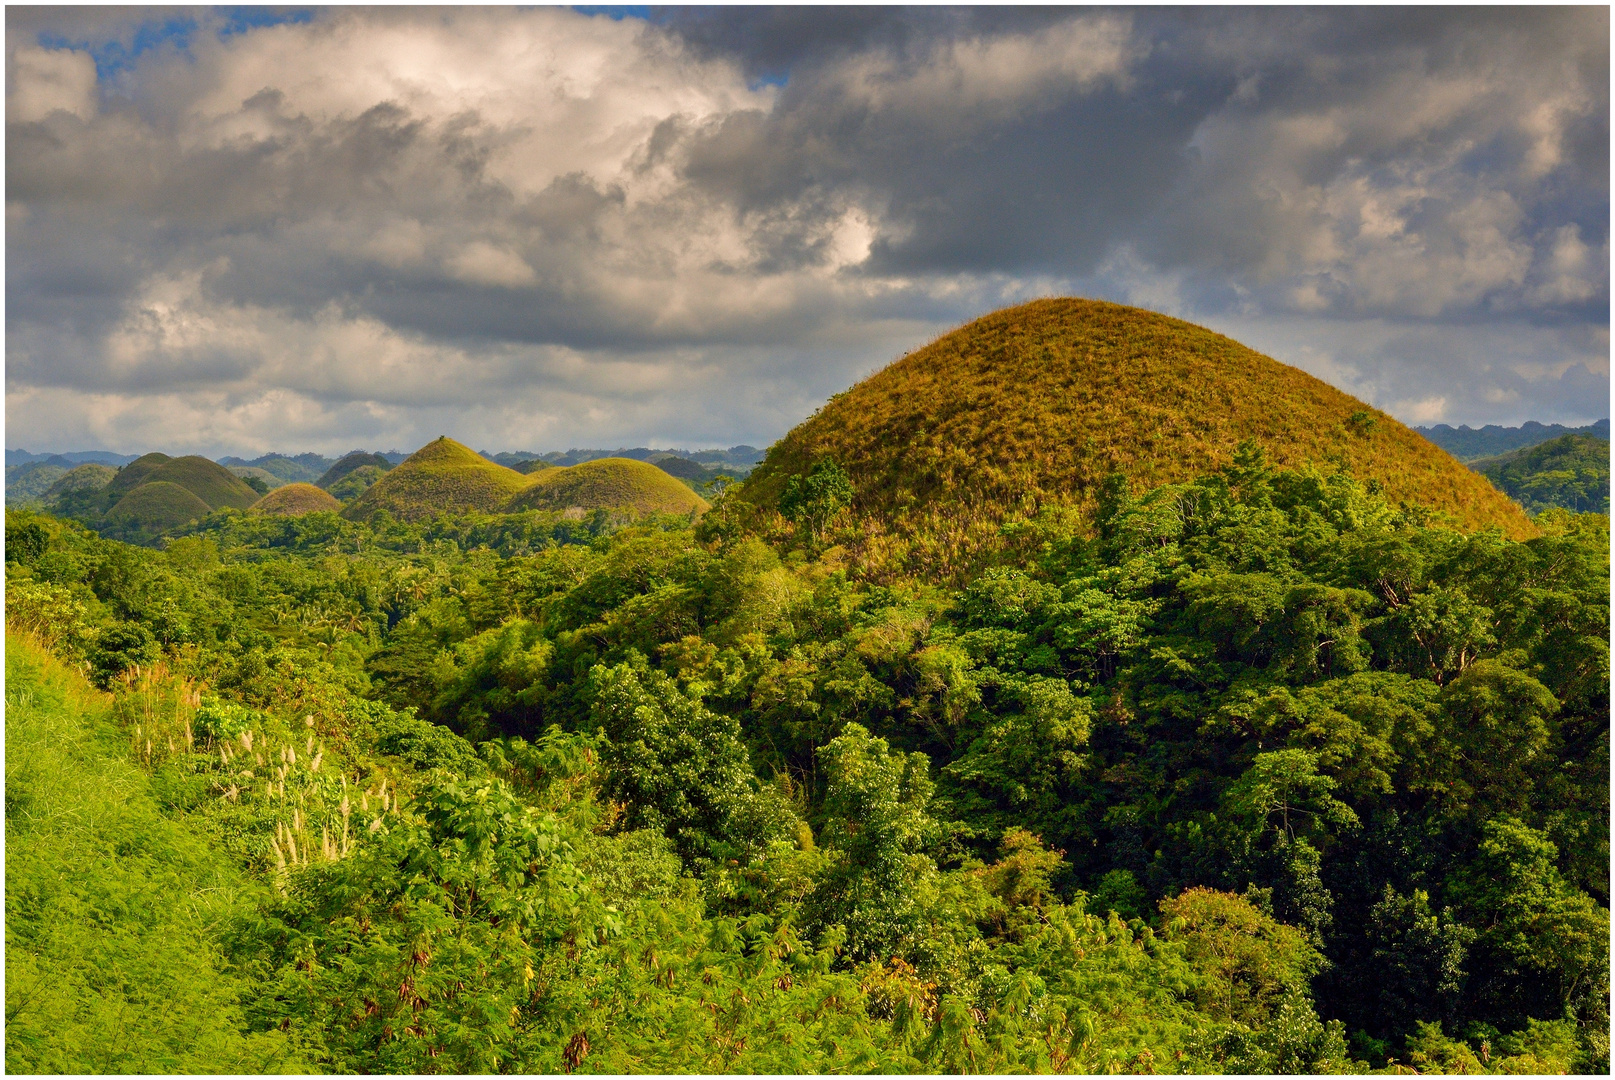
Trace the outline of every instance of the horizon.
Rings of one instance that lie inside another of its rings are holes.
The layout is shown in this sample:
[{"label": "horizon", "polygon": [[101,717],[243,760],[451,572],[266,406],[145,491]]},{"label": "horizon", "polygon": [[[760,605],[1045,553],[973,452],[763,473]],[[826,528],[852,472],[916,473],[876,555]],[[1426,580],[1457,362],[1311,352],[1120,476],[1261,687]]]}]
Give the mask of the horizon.
[{"label": "horizon", "polygon": [[186,453],[253,458],[289,442],[326,455],[349,445],[418,445],[442,431],[470,445],[767,445],[869,373],[979,315],[1042,296],[1076,295],[1135,305],[1205,326],[1325,381],[1412,426],[1583,425],[1606,412],[1609,393],[1608,9],[619,9],[205,9],[8,7],[7,433],[20,446],[167,446]]}]

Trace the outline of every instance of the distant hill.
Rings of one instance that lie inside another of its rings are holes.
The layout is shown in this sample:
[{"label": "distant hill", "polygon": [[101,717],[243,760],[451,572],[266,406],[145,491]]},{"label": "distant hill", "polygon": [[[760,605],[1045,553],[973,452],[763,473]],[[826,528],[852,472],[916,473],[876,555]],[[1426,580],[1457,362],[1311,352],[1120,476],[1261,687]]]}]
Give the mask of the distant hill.
[{"label": "distant hill", "polygon": [[499,512],[528,481],[521,474],[492,462],[454,440],[442,437],[422,448],[380,478],[342,512],[350,520],[365,520],[384,509],[402,520],[420,520],[445,512]]},{"label": "distant hill", "polygon": [[174,459],[160,452],[152,452],[141,456],[123,466],[109,484],[105,492],[110,500],[114,500],[132,490],[147,478],[154,470]]},{"label": "distant hill", "polygon": [[53,485],[74,467],[43,461],[36,461],[21,465],[7,467],[6,474],[5,501],[7,505],[14,505],[38,502]]},{"label": "distant hill", "polygon": [[366,467],[374,467],[381,472],[390,471],[394,464],[384,456],[363,451],[353,451],[334,462],[312,482],[318,487],[328,490],[336,484],[356,471]]},{"label": "distant hill", "polygon": [[261,467],[236,465],[227,467],[231,473],[245,480],[251,478],[263,482],[267,490],[272,490],[291,482]]},{"label": "distant hill", "polygon": [[[654,463],[660,458],[674,457],[694,461],[710,471],[722,471],[735,476],[744,476],[765,457],[764,452],[748,445],[739,445],[725,449],[692,450],[684,449],[653,449],[644,447],[610,450],[574,449],[564,452],[552,452],[541,455],[543,460],[553,465],[568,466],[609,457],[637,460]],[[500,461],[507,455],[495,455]]]},{"label": "distant hill", "polygon": [[36,461],[58,464],[70,469],[75,465],[87,463],[96,463],[117,467],[135,460],[137,455],[125,455],[104,451],[76,451],[57,454],[34,454],[22,449],[6,449],[5,454],[5,467],[27,464]]},{"label": "distant hill", "polygon": [[1117,470],[1128,475],[1135,490],[1189,479],[1227,465],[1240,441],[1257,441],[1275,466],[1349,467],[1359,479],[1378,481],[1392,501],[1422,504],[1468,530],[1497,526],[1516,538],[1535,534],[1525,513],[1488,483],[1393,418],[1312,377],[1207,329],[1138,308],[1082,299],[1050,299],[994,312],[945,335],[841,394],[775,444],[740,491],[740,499],[763,508],[776,508],[788,482],[827,455],[847,469],[857,489],[858,557],[896,572],[957,576],[1002,544],[1001,524],[1050,504],[1092,509],[1103,477]]},{"label": "distant hill", "polygon": [[145,540],[205,517],[213,511],[209,504],[181,485],[166,481],[151,481],[139,485],[122,497],[105,515],[113,536],[130,540]]},{"label": "distant hill", "polygon": [[626,458],[603,458],[565,467],[546,469],[534,474],[528,484],[510,503],[509,510],[535,509],[565,511],[570,509],[631,508],[641,514],[702,512],[708,504],[687,486],[654,465]]},{"label": "distant hill", "polygon": [[87,463],[75,467],[57,480],[45,494],[45,499],[48,501],[70,492],[85,491],[99,491],[105,488],[116,475],[117,470],[107,465],[96,463]]},{"label": "distant hill", "polygon": [[251,515],[296,516],[318,511],[340,511],[341,503],[328,492],[309,483],[294,483],[279,487],[261,499],[248,510]]},{"label": "distant hill", "polygon": [[226,468],[206,458],[198,456],[186,456],[173,459],[157,467],[142,480],[142,484],[165,482],[177,484],[198,497],[213,510],[228,508],[245,509],[258,501],[261,495]]},{"label": "distant hill", "polygon": [[1462,426],[1455,428],[1444,424],[1431,427],[1417,427],[1413,429],[1460,460],[1468,462],[1530,447],[1569,434],[1590,436],[1608,441],[1610,437],[1610,421],[1606,418],[1584,427],[1570,428],[1557,424],[1542,424],[1531,420],[1518,427],[1487,425],[1478,429]]},{"label": "distant hill", "polygon": [[1533,514],[1553,507],[1560,507],[1578,512],[1609,512],[1611,450],[1609,440],[1582,434],[1570,434],[1500,456],[1471,462],[1469,467],[1484,475]]},{"label": "distant hill", "polygon": [[226,457],[218,460],[220,464],[233,469],[243,467],[260,469],[278,479],[279,483],[272,484],[313,481],[331,466],[332,459],[313,453],[290,455],[271,453],[249,460],[236,457]]}]

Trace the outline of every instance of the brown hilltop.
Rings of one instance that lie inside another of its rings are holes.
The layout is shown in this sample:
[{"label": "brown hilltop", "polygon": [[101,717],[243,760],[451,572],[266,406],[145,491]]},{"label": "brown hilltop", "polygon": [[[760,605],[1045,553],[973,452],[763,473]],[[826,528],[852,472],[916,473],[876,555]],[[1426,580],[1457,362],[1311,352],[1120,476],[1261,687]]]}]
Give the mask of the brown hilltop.
[{"label": "brown hilltop", "polygon": [[741,498],[762,507],[776,507],[788,476],[807,471],[819,456],[831,455],[848,470],[858,490],[855,508],[866,526],[869,548],[885,548],[881,563],[957,571],[995,545],[1003,520],[1055,502],[1091,508],[1101,479],[1115,470],[1129,474],[1135,491],[1164,483],[1181,482],[1228,465],[1239,442],[1255,439],[1280,468],[1314,463],[1328,472],[1343,465],[1361,480],[1378,479],[1391,501],[1422,504],[1467,532],[1495,526],[1517,539],[1536,531],[1521,509],[1482,478],[1391,417],[1309,375],[1207,329],[1149,311],[1100,301],[1064,298],[1041,300],[992,313],[952,331],[837,396],[776,444],[745,484]]}]

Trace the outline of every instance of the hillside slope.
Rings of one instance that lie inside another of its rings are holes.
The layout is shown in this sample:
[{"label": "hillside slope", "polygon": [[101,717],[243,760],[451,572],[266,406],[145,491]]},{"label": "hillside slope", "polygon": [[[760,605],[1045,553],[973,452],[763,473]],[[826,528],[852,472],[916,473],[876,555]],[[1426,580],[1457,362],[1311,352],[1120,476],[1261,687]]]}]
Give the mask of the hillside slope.
[{"label": "hillside slope", "polygon": [[349,520],[366,520],[383,509],[404,520],[421,520],[443,513],[498,513],[527,482],[527,477],[492,462],[452,439],[439,437],[384,475],[342,511]]},{"label": "hillside slope", "polygon": [[270,492],[250,508],[249,513],[257,515],[296,516],[318,511],[340,511],[341,503],[329,493],[309,483],[298,482],[284,485]]},{"label": "hillside slope", "polygon": [[847,468],[858,491],[854,509],[867,526],[867,544],[887,547],[897,563],[957,569],[994,544],[1003,520],[1055,502],[1091,507],[1102,477],[1117,470],[1127,473],[1135,490],[1190,478],[1227,465],[1241,440],[1257,440],[1276,466],[1344,464],[1359,478],[1379,481],[1392,500],[1423,504],[1468,531],[1496,525],[1515,538],[1534,531],[1521,509],[1444,452],[1395,420],[1322,382],[1209,330],[1152,312],[1104,302],[1068,298],[1041,300],[992,313],[939,338],[836,397],[778,442],[744,485],[741,497],[756,506],[775,508],[790,476],[807,472],[818,457],[829,454]]},{"label": "hillside slope", "polygon": [[527,485],[510,503],[509,510],[536,509],[564,511],[568,509],[631,508],[641,514],[702,512],[709,505],[679,480],[649,463],[623,458],[603,458],[567,467],[544,469],[532,475]]},{"label": "hillside slope", "polygon": [[245,509],[257,501],[261,496],[228,469],[206,458],[194,455],[172,459],[147,474],[141,482],[141,486],[154,483],[173,483],[189,491],[215,510],[226,508]]},{"label": "hillside slope", "polygon": [[1608,440],[1588,435],[1570,434],[1530,447],[1492,458],[1471,462],[1470,467],[1488,478],[1500,489],[1534,514],[1554,506],[1578,512],[1609,512],[1611,449]]},{"label": "hillside slope", "polygon": [[127,741],[108,714],[106,700],[26,637],[6,635],[6,1069],[14,1073],[166,1073],[303,1071],[281,1032],[247,1034],[242,1004],[252,984],[229,962],[223,943],[231,921],[250,913],[265,889],[241,874],[205,837],[164,815],[147,776],[127,759]]},{"label": "hillside slope", "polygon": [[148,478],[156,469],[173,460],[167,455],[160,452],[153,452],[141,456],[121,467],[105,489],[105,493],[110,500],[115,501]]},{"label": "hillside slope", "polygon": [[117,470],[109,466],[97,463],[87,463],[75,467],[57,480],[44,494],[47,501],[69,492],[78,491],[99,491],[104,489],[117,474]]}]

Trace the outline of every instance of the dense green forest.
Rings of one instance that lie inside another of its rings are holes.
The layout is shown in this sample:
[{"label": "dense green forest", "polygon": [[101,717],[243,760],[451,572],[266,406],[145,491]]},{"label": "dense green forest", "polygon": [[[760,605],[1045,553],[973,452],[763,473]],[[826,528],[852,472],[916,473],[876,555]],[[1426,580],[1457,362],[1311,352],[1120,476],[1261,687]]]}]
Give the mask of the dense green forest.
[{"label": "dense green forest", "polygon": [[1341,474],[1276,470],[1250,445],[1221,473],[1140,493],[1112,476],[1091,520],[1052,510],[1008,525],[1017,551],[960,586],[864,579],[845,557],[852,485],[833,461],[795,479],[769,529],[725,499],[698,521],[542,514],[354,522],[328,512],[278,518],[220,510],[154,553],[43,514],[7,510],[7,1068],[13,1071],[1343,1071],[1608,1071],[1608,517],[1549,511],[1527,542],[1442,529]]},{"label": "dense green forest", "polygon": [[1534,514],[1553,507],[1608,513],[1610,486],[1610,444],[1607,439],[1571,434],[1521,450],[1471,463],[1471,467],[1485,475],[1499,488]]}]

